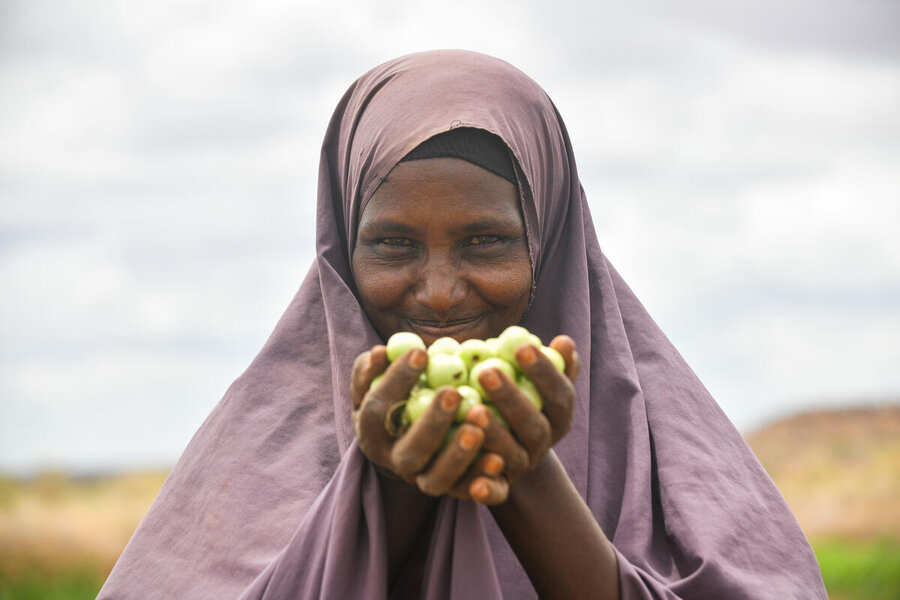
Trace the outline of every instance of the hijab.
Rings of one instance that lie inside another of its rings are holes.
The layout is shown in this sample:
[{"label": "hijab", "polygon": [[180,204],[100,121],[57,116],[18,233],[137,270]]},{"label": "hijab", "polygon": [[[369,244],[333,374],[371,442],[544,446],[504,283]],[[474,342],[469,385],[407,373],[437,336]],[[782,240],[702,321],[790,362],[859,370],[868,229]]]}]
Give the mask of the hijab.
[{"label": "hijab", "polygon": [[[622,598],[826,598],[821,576],[811,548],[779,492],[731,423],[600,250],[564,123],[546,93],[531,79],[504,61],[468,51],[433,51],[405,56],[378,66],[353,83],[341,99],[328,126],[321,153],[318,187],[316,260],[261,352],[229,389],[191,441],[100,592],[100,598],[388,598],[385,531],[378,475],[356,445],[351,423],[350,374],[355,356],[382,341],[359,304],[350,265],[360,215],[377,187],[399,161],[426,140],[458,127],[482,129],[503,140],[515,165],[533,273],[530,303],[521,323],[547,343],[558,332],[572,336],[582,360],[572,429],[554,448],[572,481],[616,550]],[[438,504],[427,547],[402,581],[419,583],[424,598],[535,598],[534,589],[486,508],[444,497]]]}]

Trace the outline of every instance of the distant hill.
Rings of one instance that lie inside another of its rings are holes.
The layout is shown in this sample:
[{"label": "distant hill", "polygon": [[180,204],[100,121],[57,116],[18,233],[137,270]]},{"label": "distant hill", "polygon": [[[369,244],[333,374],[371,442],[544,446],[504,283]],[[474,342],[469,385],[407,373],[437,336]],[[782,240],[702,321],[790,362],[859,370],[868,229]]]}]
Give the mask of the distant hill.
[{"label": "distant hill", "polygon": [[868,539],[885,537],[900,538],[900,404],[883,406],[806,412],[774,422],[746,436],[747,441],[784,495],[809,538],[835,536],[846,538]]}]

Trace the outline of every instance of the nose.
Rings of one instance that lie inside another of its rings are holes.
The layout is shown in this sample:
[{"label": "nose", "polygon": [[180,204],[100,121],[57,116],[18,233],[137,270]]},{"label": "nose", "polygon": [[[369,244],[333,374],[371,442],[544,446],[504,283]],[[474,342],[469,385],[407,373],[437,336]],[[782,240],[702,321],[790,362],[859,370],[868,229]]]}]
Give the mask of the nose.
[{"label": "nose", "polygon": [[447,260],[434,259],[436,260],[427,260],[419,272],[415,295],[415,300],[430,310],[436,318],[452,318],[453,309],[466,297],[467,286],[458,266]]}]

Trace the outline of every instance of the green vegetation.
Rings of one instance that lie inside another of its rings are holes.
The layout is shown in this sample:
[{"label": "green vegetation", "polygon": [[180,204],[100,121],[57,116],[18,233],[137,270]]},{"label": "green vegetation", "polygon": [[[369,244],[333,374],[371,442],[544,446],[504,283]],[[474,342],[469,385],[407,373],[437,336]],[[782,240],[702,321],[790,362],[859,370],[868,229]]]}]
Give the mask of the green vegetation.
[{"label": "green vegetation", "polygon": [[[829,595],[832,600],[894,600],[900,597],[900,538],[886,538],[870,541],[835,538],[813,540],[813,546],[821,565]],[[107,569],[93,564],[85,564],[78,566],[68,566],[49,573],[45,568],[27,567],[14,573],[0,567],[0,600],[91,600],[95,598],[106,577]]]},{"label": "green vegetation", "polygon": [[24,480],[0,476],[0,600],[75,600],[95,598],[112,566],[163,483],[166,472],[145,472],[94,478],[73,478],[64,473],[49,471]]},{"label": "green vegetation", "polygon": [[0,600],[94,600],[104,581],[107,574],[93,565],[84,565],[77,567],[70,567],[50,573],[40,569],[30,569],[12,576],[5,573],[0,578]]},{"label": "green vegetation", "polygon": [[832,600],[895,600],[900,597],[900,538],[885,538],[866,541],[836,538],[829,538],[813,541],[813,547],[818,558],[829,595]]}]

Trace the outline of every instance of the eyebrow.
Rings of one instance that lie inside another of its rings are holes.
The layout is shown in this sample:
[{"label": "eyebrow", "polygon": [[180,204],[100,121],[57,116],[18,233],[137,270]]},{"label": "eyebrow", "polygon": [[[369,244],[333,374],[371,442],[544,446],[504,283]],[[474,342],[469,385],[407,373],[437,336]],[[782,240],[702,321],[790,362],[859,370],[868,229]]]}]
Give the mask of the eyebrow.
[{"label": "eyebrow", "polygon": [[388,231],[393,233],[406,234],[410,235],[416,233],[417,229],[405,223],[389,218],[377,218],[361,225],[364,229],[375,229],[378,231]]},{"label": "eyebrow", "polygon": [[[500,218],[487,216],[466,224],[459,228],[459,232],[465,234],[472,234],[495,230],[505,230],[513,228],[518,228],[519,224],[518,220],[510,218]],[[376,231],[380,233],[387,232],[392,234],[407,235],[413,235],[419,232],[419,229],[406,223],[387,217],[373,219],[362,225],[363,229]]]},{"label": "eyebrow", "polygon": [[518,221],[510,218],[485,217],[473,222],[467,224],[460,229],[464,233],[475,233],[488,230],[506,229],[518,226]]}]

